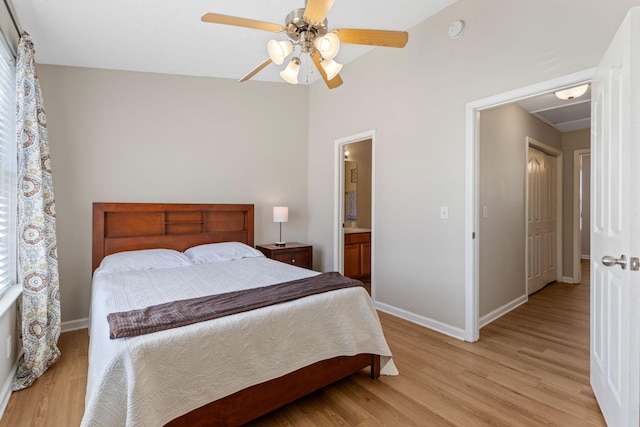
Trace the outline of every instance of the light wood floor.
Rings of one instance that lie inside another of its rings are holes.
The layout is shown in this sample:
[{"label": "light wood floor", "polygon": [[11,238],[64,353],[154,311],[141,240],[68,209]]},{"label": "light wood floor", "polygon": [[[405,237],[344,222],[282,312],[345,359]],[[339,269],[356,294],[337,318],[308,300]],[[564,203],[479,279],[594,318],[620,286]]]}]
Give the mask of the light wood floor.
[{"label": "light wood floor", "polygon": [[[482,329],[480,342],[465,343],[383,313],[380,317],[400,375],[373,381],[364,373],[354,375],[253,422],[251,426],[486,426],[605,426],[589,383],[589,296],[588,271],[583,271],[583,285],[552,284],[530,297],[529,302]],[[0,426],[24,427],[33,426],[71,427],[79,424],[83,412],[86,378],[88,337],[85,330],[63,333],[59,343],[64,357],[29,389],[13,393]]]}]

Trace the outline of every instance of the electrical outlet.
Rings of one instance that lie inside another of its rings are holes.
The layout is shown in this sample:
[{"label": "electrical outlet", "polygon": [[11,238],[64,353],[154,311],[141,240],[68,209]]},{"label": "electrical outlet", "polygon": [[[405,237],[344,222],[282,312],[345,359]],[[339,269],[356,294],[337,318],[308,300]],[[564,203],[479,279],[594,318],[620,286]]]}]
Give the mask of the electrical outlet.
[{"label": "electrical outlet", "polygon": [[12,337],[10,334],[7,338],[6,343],[7,348],[6,353],[6,357],[8,360],[11,356],[12,344]]}]

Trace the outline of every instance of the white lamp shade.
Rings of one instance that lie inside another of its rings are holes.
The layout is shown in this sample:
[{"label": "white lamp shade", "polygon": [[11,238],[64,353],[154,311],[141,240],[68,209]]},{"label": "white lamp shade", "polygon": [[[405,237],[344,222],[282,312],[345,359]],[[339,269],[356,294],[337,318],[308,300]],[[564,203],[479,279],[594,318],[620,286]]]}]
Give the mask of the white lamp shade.
[{"label": "white lamp shade", "polygon": [[285,58],[292,52],[293,46],[291,42],[287,40],[284,41],[270,40],[267,46],[269,56],[273,63],[279,65],[283,63]]},{"label": "white lamp shade", "polygon": [[329,60],[326,59],[321,62],[321,65],[325,71],[327,75],[327,80],[331,80],[336,77],[336,76],[340,71],[342,69],[343,65],[338,63],[331,59]]},{"label": "white lamp shade", "polygon": [[273,207],[273,222],[288,222],[288,207]]},{"label": "white lamp shade", "polygon": [[340,48],[340,44],[338,36],[334,33],[327,33],[325,36],[319,37],[314,40],[314,45],[322,57],[327,60],[332,59],[336,56]]},{"label": "white lamp shade", "polygon": [[297,79],[300,67],[300,62],[299,58],[295,57],[292,59],[284,70],[280,72],[280,76],[286,81],[292,84],[297,84],[298,80]]},{"label": "white lamp shade", "polygon": [[588,90],[589,84],[583,84],[585,85],[578,86],[555,92],[556,97],[563,100],[568,100],[580,97]]}]

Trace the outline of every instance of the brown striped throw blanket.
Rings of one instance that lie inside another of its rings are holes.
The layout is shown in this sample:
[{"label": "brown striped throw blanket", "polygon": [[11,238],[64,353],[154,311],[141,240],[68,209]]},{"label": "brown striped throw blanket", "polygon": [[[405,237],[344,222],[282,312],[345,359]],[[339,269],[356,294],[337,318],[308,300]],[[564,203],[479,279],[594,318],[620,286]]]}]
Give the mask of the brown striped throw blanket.
[{"label": "brown striped throw blanket", "polygon": [[310,277],[268,286],[170,302],[129,311],[111,313],[107,315],[111,339],[135,336],[183,326],[272,305],[312,295],[345,288],[363,285],[359,281],[345,277],[336,272],[329,272]]}]

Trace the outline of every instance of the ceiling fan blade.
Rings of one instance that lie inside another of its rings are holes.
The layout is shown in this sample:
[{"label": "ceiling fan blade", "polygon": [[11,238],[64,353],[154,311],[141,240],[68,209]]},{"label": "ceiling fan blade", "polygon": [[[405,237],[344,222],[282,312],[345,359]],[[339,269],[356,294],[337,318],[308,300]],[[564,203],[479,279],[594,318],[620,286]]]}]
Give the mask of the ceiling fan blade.
[{"label": "ceiling fan blade", "polygon": [[304,20],[308,23],[312,24],[322,24],[326,17],[335,0],[308,0],[303,16]]},{"label": "ceiling fan blade", "polygon": [[320,56],[319,52],[315,51],[312,55],[312,59],[315,65],[326,84],[329,89],[332,89],[338,87],[343,84],[343,81],[338,73],[333,79],[329,80],[327,75],[324,69],[321,65]]},{"label": "ceiling fan blade", "polygon": [[336,88],[342,85],[343,83],[343,81],[340,75],[338,73],[333,79],[327,82],[327,86],[331,89]]},{"label": "ceiling fan blade", "polygon": [[239,81],[242,82],[246,81],[250,79],[260,71],[263,69],[273,61],[269,58],[266,59],[266,60],[246,75]]},{"label": "ceiling fan blade", "polygon": [[244,18],[213,13],[207,13],[201,16],[201,20],[204,22],[221,24],[235,26],[243,27],[267,31],[274,32],[281,32],[285,30],[281,25],[255,20]]},{"label": "ceiling fan blade", "polygon": [[408,33],[403,31],[378,30],[362,29],[348,29],[342,28],[332,31],[338,36],[341,43],[371,45],[391,47],[402,48],[408,43]]}]

